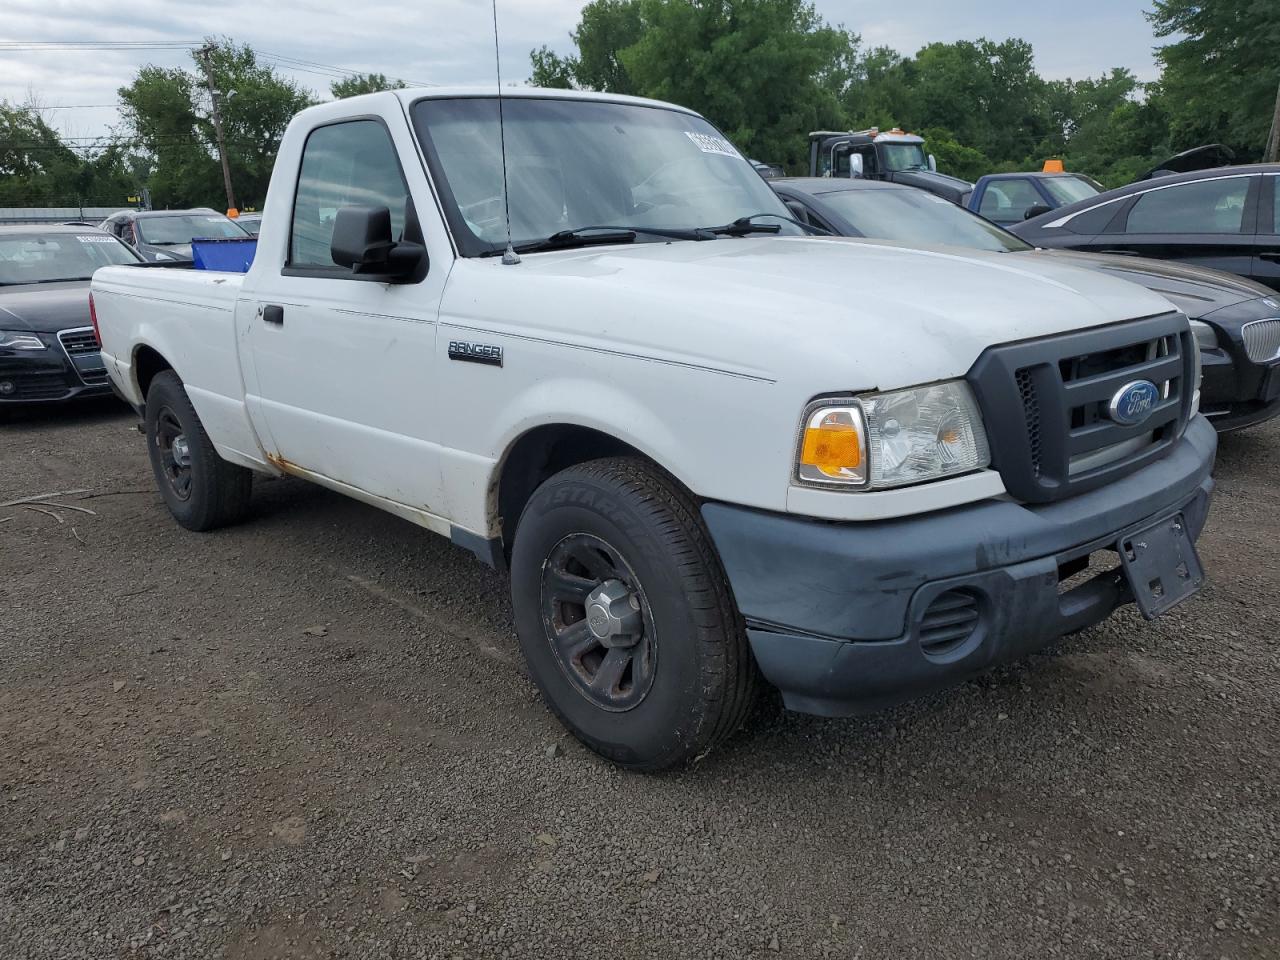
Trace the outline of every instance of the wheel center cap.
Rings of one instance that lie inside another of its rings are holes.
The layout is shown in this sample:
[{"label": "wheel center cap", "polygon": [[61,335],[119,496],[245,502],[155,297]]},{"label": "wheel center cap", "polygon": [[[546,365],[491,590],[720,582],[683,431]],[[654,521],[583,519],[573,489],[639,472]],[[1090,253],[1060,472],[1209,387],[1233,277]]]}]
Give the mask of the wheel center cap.
[{"label": "wheel center cap", "polygon": [[606,648],[624,648],[633,646],[641,639],[642,627],[638,598],[619,580],[608,580],[596,587],[586,598],[586,617],[588,626],[593,636]]},{"label": "wheel center cap", "polygon": [[190,452],[188,442],[183,434],[173,438],[171,450],[174,461],[179,466],[185,467],[190,465]]}]

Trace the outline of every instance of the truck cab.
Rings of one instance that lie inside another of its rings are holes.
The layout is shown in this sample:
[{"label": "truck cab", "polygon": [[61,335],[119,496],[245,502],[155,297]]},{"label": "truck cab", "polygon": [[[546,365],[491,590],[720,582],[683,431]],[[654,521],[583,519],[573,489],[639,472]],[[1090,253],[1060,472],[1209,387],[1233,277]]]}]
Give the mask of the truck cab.
[{"label": "truck cab", "polygon": [[809,177],[858,177],[904,184],[921,188],[963,206],[973,186],[967,181],[936,172],[936,159],[925,151],[923,138],[896,128],[887,132],[874,127],[859,131],[814,131],[809,134]]}]

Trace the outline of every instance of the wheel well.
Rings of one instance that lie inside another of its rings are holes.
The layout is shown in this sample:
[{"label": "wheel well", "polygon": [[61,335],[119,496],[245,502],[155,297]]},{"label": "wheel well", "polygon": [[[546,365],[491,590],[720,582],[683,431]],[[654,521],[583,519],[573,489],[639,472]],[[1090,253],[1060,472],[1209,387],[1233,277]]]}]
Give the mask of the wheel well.
[{"label": "wheel well", "polygon": [[497,490],[497,509],[504,551],[509,559],[514,533],[523,509],[534,492],[543,482],[562,470],[580,463],[611,456],[644,456],[641,452],[623,441],[594,429],[568,424],[558,424],[538,427],[521,436],[506,456],[501,469]]},{"label": "wheel well", "polygon": [[162,371],[172,369],[172,365],[159,353],[151,347],[141,345],[134,354],[133,369],[141,394],[144,400],[154,377]]}]

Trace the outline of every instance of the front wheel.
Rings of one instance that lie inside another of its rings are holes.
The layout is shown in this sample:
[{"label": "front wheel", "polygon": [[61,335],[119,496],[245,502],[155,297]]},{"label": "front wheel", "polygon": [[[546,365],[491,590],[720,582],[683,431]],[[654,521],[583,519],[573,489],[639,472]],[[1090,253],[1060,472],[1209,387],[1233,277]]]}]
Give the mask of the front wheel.
[{"label": "front wheel", "polygon": [[741,620],[693,499],[667,475],[639,459],[613,457],[565,469],[537,488],[517,526],[511,561],[513,605],[520,642],[532,676],[554,713],[590,748],[623,767],[655,771],[692,760],[724,741],[740,726],[754,698],[757,676]]},{"label": "front wheel", "polygon": [[176,521],[188,530],[205,531],[239,521],[247,511],[252,483],[252,471],[223,460],[217,453],[202,425],[180,379],[171,371],[162,371],[151,382],[146,396],[145,429],[150,459],[159,491]]}]

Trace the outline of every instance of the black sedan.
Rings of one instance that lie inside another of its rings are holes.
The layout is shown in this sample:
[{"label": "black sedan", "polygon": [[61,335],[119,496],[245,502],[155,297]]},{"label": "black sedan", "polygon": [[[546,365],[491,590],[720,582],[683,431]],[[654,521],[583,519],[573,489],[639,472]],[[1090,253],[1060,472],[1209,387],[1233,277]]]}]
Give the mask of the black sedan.
[{"label": "black sedan", "polygon": [[207,207],[187,210],[142,211],[126,210],[114,214],[101,224],[102,229],[135,248],[145,259],[155,262],[192,260],[192,240],[199,239],[245,238],[252,235],[233,220]]},{"label": "black sedan", "polygon": [[116,239],[92,227],[72,226],[0,226],[0,405],[61,401],[111,393],[90,313],[89,290],[91,275],[100,266],[139,262],[139,256]]},{"label": "black sedan", "polygon": [[1192,263],[1244,276],[1280,291],[1280,163],[1206,169],[1145,180],[1074,203],[1010,226],[1011,231],[1036,246],[1146,257]]},{"label": "black sedan", "polygon": [[1280,297],[1265,287],[1233,275],[1185,264],[1057,250],[1038,250],[985,219],[914,188],[857,180],[817,179],[779,179],[770,183],[799,220],[833,234],[924,246],[948,245],[1030,257],[1050,257],[1143,285],[1169,299],[1189,317],[1204,359],[1201,409],[1222,432],[1257,424],[1280,413]]}]

